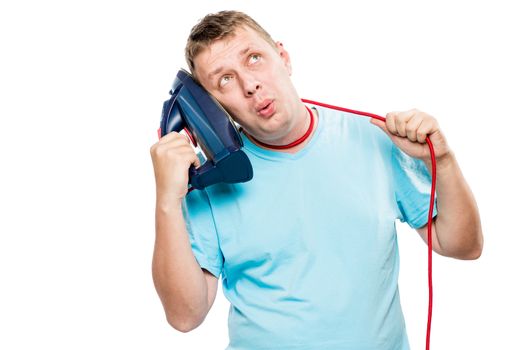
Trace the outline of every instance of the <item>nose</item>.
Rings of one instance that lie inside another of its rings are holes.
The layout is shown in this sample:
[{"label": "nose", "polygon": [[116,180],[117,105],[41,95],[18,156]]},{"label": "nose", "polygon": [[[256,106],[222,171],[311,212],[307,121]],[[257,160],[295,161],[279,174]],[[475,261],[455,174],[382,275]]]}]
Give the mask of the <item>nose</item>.
[{"label": "nose", "polygon": [[253,76],[249,75],[244,77],[244,87],[245,95],[246,97],[250,97],[254,95],[261,87],[261,83]]}]

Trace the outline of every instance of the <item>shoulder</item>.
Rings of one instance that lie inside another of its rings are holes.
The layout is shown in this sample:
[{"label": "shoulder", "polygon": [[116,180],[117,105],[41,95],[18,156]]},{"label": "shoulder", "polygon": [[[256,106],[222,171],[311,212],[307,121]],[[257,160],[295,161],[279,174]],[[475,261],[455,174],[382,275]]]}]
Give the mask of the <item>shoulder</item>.
[{"label": "shoulder", "polygon": [[370,123],[370,117],[354,113],[342,111],[320,106],[312,105],[310,106],[318,110],[319,116],[324,124],[328,137],[332,137],[339,136],[346,140],[357,141],[367,147],[377,147],[384,151],[391,152],[392,142],[388,136],[378,127]]}]

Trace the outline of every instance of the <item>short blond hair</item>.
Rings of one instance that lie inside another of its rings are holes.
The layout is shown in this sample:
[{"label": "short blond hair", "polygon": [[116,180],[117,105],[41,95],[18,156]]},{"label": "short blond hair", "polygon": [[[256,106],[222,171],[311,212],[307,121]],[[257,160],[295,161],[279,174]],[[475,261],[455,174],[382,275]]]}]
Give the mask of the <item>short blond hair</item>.
[{"label": "short blond hair", "polygon": [[204,49],[215,41],[234,35],[235,30],[240,27],[245,26],[251,28],[259,34],[266,41],[276,48],[276,44],[266,30],[265,30],[254,20],[246,14],[238,11],[221,11],[217,13],[207,15],[196,24],[192,29],[188,38],[185,50],[185,56],[187,64],[192,74],[194,75],[195,66],[194,61],[195,57]]}]

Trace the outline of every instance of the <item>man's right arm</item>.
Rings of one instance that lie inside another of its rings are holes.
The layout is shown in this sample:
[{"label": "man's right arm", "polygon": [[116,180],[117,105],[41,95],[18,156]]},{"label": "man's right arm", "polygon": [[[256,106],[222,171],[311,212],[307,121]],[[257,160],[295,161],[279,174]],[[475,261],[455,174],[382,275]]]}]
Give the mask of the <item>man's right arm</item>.
[{"label": "man's right arm", "polygon": [[[164,308],[169,324],[179,331],[187,332],[195,328],[202,323],[210,308],[216,294],[216,287],[214,288],[215,294],[208,295],[208,282],[203,271],[193,255],[187,233],[180,203],[162,204],[157,201],[156,216],[156,236],[152,267],[155,286]],[[210,275],[216,280],[215,276]]]},{"label": "man's right arm", "polygon": [[188,169],[191,164],[199,166],[199,160],[185,136],[174,132],[165,136],[156,144],[151,147],[151,154],[155,171],[156,189],[156,200],[155,223],[156,237],[153,257],[152,270],[155,287],[163,305],[168,323],[179,331],[187,332],[195,328],[202,323],[208,312],[216,295],[217,279],[209,273],[205,274],[193,255],[182,211],[182,201],[187,192],[188,176]]}]

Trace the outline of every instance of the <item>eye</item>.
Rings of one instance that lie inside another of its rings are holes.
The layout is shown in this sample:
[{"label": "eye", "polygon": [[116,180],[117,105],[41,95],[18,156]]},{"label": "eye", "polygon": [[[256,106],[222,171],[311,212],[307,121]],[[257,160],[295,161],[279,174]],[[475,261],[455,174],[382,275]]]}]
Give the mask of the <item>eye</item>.
[{"label": "eye", "polygon": [[249,64],[253,64],[259,61],[261,57],[261,55],[257,54],[252,54],[251,56],[250,54],[249,60]]},{"label": "eye", "polygon": [[226,85],[232,78],[233,77],[229,75],[225,75],[221,77],[219,81],[219,87],[222,87]]}]

